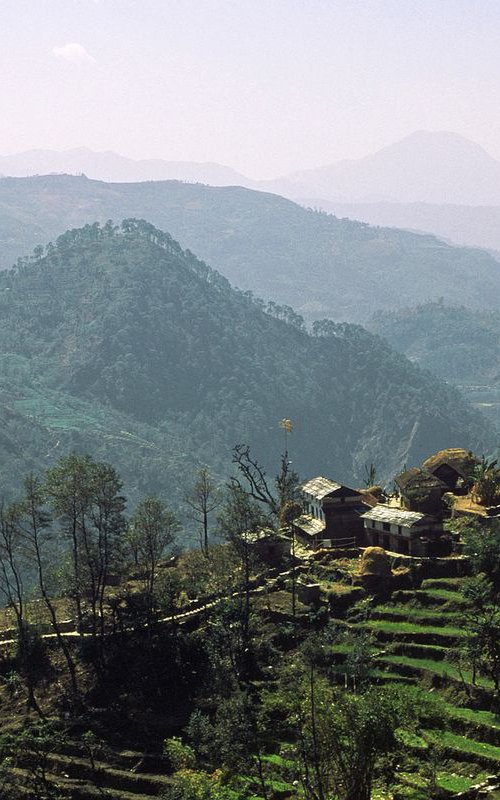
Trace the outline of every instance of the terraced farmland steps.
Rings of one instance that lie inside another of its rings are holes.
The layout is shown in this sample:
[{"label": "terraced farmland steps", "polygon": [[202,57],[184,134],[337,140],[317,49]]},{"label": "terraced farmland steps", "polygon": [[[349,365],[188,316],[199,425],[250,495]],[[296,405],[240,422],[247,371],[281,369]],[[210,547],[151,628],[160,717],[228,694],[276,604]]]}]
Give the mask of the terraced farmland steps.
[{"label": "terraced farmland steps", "polygon": [[419,589],[402,590],[394,592],[392,596],[393,602],[400,604],[415,604],[425,607],[444,607],[451,612],[459,612],[468,606],[461,592],[468,578],[440,578],[438,579],[428,579],[424,580]]},{"label": "terraced farmland steps", "polygon": [[[76,800],[93,800],[98,797],[116,800],[146,800],[156,796],[172,782],[166,773],[166,761],[160,756],[150,756],[134,751],[108,751],[92,762],[81,750],[78,745],[64,747],[65,752],[52,753],[49,757],[47,778],[50,784],[57,788],[62,796]],[[30,778],[29,763],[18,764],[15,770],[19,785],[29,786]]]},{"label": "terraced farmland steps", "polygon": [[[463,579],[440,579],[424,581],[420,589],[394,592],[390,599],[363,609],[366,618],[347,623],[348,630],[369,633],[374,661],[369,675],[375,682],[395,685],[404,684],[418,691],[431,691],[437,703],[435,717],[430,718],[428,728],[424,735],[427,743],[438,745],[449,770],[458,769],[460,775],[472,778],[482,771],[500,773],[500,718],[490,710],[493,697],[493,682],[484,676],[477,676],[476,685],[472,685],[472,674],[454,660],[453,654],[465,641],[464,613],[467,609],[467,602],[461,591]],[[346,643],[332,646],[335,663],[334,671],[343,679]],[[468,696],[473,708],[466,707]],[[457,706],[451,699],[457,696]]]}]

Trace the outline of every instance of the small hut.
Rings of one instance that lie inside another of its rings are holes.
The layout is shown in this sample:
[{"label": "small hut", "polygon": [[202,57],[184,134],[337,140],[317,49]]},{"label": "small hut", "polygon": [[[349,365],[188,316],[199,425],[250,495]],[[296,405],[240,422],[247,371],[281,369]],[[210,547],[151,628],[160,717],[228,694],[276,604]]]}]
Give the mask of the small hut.
[{"label": "small hut", "polygon": [[395,482],[402,507],[409,511],[413,511],[428,514],[438,514],[443,510],[442,495],[449,490],[447,484],[427,470],[413,467],[400,474],[395,478]]}]

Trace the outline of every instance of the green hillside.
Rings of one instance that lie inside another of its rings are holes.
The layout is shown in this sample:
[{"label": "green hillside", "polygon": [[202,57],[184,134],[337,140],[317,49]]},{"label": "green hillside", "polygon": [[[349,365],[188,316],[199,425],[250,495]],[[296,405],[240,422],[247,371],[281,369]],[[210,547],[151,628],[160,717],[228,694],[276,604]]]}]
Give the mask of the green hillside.
[{"label": "green hillside", "polygon": [[497,308],[500,302],[500,266],[489,254],[475,249],[450,246],[430,235],[424,236],[388,228],[379,228],[309,210],[279,196],[236,187],[219,188],[171,181],[128,184],[109,184],[80,177],[54,175],[34,178],[7,178],[0,180],[0,266],[8,267],[37,244],[53,240],[67,229],[96,221],[129,217],[145,218],[174,237],[185,248],[190,248],[206,261],[216,266],[233,284],[278,302],[290,304],[310,319],[326,317],[360,322],[369,318],[375,309],[389,309],[421,303],[442,295],[448,302],[479,308]]},{"label": "green hillside", "polygon": [[470,401],[490,417],[496,424],[500,424],[500,322],[497,313],[476,311],[462,307],[452,307],[439,303],[430,303],[393,312],[382,312],[375,315],[370,325],[370,329],[382,336],[397,350],[403,353],[412,361],[446,380],[458,385]]},{"label": "green hillside", "polygon": [[390,477],[405,462],[417,463],[434,450],[454,443],[479,451],[487,448],[492,435],[487,423],[468,408],[455,391],[408,363],[380,340],[355,325],[325,323],[309,335],[292,309],[265,305],[232,288],[224,278],[148,223],[129,220],[120,228],[92,226],[68,232],[51,245],[0,276],[0,369],[1,412],[5,422],[0,440],[0,469],[4,491],[28,469],[42,467],[73,447],[116,463],[131,497],[153,490],[180,498],[195,466],[207,463],[221,476],[229,474],[232,445],[247,441],[272,470],[284,445],[278,421],[286,415],[296,423],[290,451],[300,474],[325,473],[347,481],[360,481],[366,461],[375,461],[381,476]]}]

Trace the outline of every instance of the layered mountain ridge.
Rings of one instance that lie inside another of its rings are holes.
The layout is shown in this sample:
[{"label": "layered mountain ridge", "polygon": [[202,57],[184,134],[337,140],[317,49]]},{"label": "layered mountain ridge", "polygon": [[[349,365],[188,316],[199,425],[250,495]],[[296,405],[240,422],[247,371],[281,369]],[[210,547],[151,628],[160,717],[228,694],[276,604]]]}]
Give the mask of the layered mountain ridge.
[{"label": "layered mountain ridge", "polygon": [[233,290],[228,281],[149,223],[128,219],[121,227],[92,225],[68,232],[0,276],[0,406],[4,424],[0,438],[0,476],[5,493],[30,469],[43,469],[68,449],[84,450],[117,464],[132,498],[153,490],[180,500],[196,466],[207,463],[221,478],[229,474],[231,446],[246,440],[269,468],[276,464],[283,445],[278,421],[286,415],[296,424],[290,447],[294,465],[303,476],[323,472],[349,482],[359,482],[365,462],[374,461],[387,479],[405,463],[417,463],[436,448],[457,444],[481,451],[488,448],[493,433],[486,422],[472,411],[454,390],[419,370],[377,338],[357,326],[324,322],[310,336],[292,309],[256,301],[247,293]]},{"label": "layered mountain ridge", "polygon": [[109,219],[145,218],[163,230],[168,230],[182,246],[192,248],[203,260],[216,265],[233,284],[273,300],[293,306],[309,319],[328,317],[358,322],[369,320],[375,309],[391,309],[422,303],[442,296],[448,304],[466,304],[473,308],[498,308],[500,301],[500,265],[490,254],[475,249],[453,247],[433,237],[385,228],[377,228],[306,209],[279,196],[236,187],[221,188],[170,181],[127,184],[110,184],[72,176],[0,179],[0,266],[9,267],[20,253],[27,253],[36,245],[51,240],[68,228]]},{"label": "layered mountain ridge", "polygon": [[208,183],[217,186],[237,185],[277,193],[293,199],[300,197],[318,197],[339,202],[407,202],[448,203],[470,205],[500,204],[500,163],[475,142],[453,132],[420,130],[361,158],[347,159],[265,180],[255,180],[223,164],[153,159],[132,159],[110,151],[97,152],[85,147],[61,151],[38,149],[0,157],[0,174],[21,177],[52,173],[84,174],[93,179],[120,182],[133,182],[149,180],[177,180]]}]

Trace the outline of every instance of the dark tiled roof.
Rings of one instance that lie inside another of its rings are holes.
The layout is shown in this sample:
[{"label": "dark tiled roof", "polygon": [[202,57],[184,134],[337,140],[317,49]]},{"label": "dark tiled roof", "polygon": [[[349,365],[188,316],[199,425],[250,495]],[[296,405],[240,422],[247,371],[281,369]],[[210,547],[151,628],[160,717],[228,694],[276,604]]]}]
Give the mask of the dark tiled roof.
[{"label": "dark tiled roof", "polygon": [[403,491],[409,489],[432,489],[436,488],[443,489],[447,488],[446,484],[427,470],[414,467],[398,475],[395,479],[396,485]]}]

